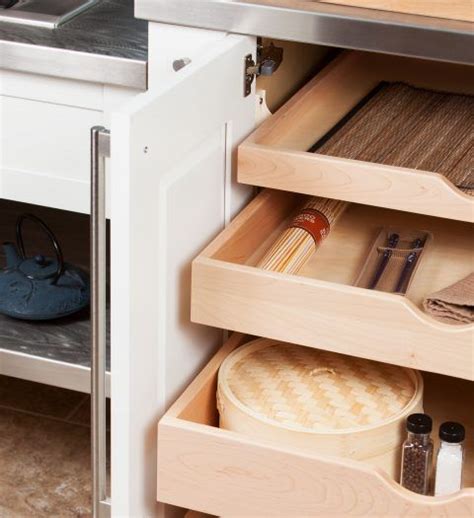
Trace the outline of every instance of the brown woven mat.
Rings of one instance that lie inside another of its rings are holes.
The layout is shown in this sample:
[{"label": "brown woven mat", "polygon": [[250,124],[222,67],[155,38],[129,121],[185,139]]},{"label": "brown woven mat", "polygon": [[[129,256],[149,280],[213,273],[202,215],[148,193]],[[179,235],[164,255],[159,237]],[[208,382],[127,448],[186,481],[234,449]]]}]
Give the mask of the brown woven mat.
[{"label": "brown woven mat", "polygon": [[318,153],[334,156],[441,173],[465,192],[472,195],[474,187],[474,163],[473,153],[474,131],[472,122],[474,118],[474,97],[470,96],[436,92],[417,88],[401,83],[389,83],[380,85],[347,119],[311,149]]}]

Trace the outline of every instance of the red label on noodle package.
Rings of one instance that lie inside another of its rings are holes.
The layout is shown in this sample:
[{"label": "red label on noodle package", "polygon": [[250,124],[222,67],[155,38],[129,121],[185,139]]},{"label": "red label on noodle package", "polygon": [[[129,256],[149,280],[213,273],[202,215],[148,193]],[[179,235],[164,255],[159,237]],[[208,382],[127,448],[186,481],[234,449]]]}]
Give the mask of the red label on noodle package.
[{"label": "red label on noodle package", "polygon": [[305,208],[294,218],[289,228],[299,228],[308,232],[313,238],[317,246],[323,239],[326,238],[330,230],[330,224],[326,216],[322,213],[315,209],[309,208]]}]

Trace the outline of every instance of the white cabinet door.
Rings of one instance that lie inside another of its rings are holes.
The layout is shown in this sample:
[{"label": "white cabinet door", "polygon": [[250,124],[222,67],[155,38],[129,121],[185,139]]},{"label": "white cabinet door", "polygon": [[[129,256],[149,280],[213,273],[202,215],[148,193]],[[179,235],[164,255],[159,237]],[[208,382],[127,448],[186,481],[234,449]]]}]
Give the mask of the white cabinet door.
[{"label": "white cabinet door", "polygon": [[112,516],[140,517],[157,515],[160,509],[156,501],[156,428],[158,420],[168,405],[175,399],[221,341],[221,332],[189,323],[191,261],[251,195],[247,188],[236,186],[231,173],[235,145],[253,129],[255,114],[254,98],[243,94],[244,57],[255,50],[255,38],[223,34],[219,42],[161,84],[155,77],[155,88],[136,98],[111,118],[111,138],[112,241],[111,248],[112,302]]}]

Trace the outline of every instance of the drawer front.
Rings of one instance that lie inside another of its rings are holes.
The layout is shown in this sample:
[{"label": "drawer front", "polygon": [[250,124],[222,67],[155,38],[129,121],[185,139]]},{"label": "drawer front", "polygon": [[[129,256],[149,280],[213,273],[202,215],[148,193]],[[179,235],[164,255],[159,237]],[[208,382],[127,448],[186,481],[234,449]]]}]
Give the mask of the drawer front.
[{"label": "drawer front", "polygon": [[[342,216],[301,274],[291,275],[263,270],[257,267],[258,260],[271,245],[287,223],[301,197],[277,191],[265,191],[250,204],[193,263],[192,294],[192,320],[199,323],[265,337],[464,378],[474,380],[472,360],[474,338],[473,325],[450,325],[436,321],[421,309],[423,297],[452,284],[471,272],[473,253],[471,224],[352,204]],[[398,227],[402,228],[423,229],[432,232],[434,245],[426,252],[406,297],[394,294],[359,288],[352,285],[381,226]]]},{"label": "drawer front", "polygon": [[89,212],[90,138],[90,128],[103,122],[103,111],[93,110],[10,97],[2,97],[1,144],[3,153],[1,159],[2,197],[22,201],[82,212]]},{"label": "drawer front", "polygon": [[0,95],[45,102],[79,107],[84,108],[101,110],[103,102],[103,85],[97,83],[93,83],[54,77],[0,69]]},{"label": "drawer front", "polygon": [[[374,89],[383,81],[402,82],[428,89],[473,94],[472,72],[469,67],[357,52],[348,52],[336,59],[311,81],[274,115],[267,120],[238,147],[238,180],[242,183],[332,198],[470,222],[474,222],[474,198],[459,189],[442,174],[410,168],[327,155],[309,151]],[[433,137],[427,145],[434,145]]]},{"label": "drawer front", "polygon": [[0,194],[3,198],[85,213],[89,213],[90,195],[90,127],[97,125],[109,126],[111,113],[137,95],[139,91],[133,89],[11,71],[0,70],[0,143],[2,152],[0,156]]},{"label": "drawer front", "polygon": [[[364,463],[315,455],[298,449],[282,448],[271,443],[253,439],[218,428],[215,397],[218,368],[227,355],[245,340],[241,335],[233,335],[162,419],[158,426],[158,501],[221,516],[374,516],[450,516],[458,518],[471,516],[474,507],[474,489],[466,489],[448,498],[423,497],[406,491],[384,473]],[[428,409],[437,420],[436,410],[429,403]],[[472,483],[472,469],[465,478]],[[453,394],[457,387],[443,388]],[[440,398],[436,393],[431,398],[437,402]],[[456,381],[463,386],[468,382]],[[441,420],[445,416],[441,407]]]}]

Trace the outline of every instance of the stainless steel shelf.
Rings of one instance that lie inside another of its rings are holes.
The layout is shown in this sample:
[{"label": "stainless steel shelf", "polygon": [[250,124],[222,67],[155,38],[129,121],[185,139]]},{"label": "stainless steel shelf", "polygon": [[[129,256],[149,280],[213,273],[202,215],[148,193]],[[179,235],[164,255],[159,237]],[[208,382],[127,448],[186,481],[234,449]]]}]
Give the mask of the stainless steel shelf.
[{"label": "stainless steel shelf", "polygon": [[56,28],[83,12],[99,0],[69,0],[65,2],[60,0],[29,0],[25,2],[18,2],[9,8],[0,10],[0,21],[4,21],[21,25],[44,27],[52,29]]},{"label": "stainless steel shelf", "polygon": [[[54,322],[30,322],[11,319],[0,315],[0,374],[79,391],[89,394],[91,385],[90,376],[90,321],[86,311],[82,315],[65,318]],[[110,338],[108,332],[107,341],[107,393],[110,394]]]},{"label": "stainless steel shelf", "polygon": [[133,0],[100,0],[95,6],[54,30],[42,27],[26,26],[0,21],[0,68],[36,74],[40,74],[128,87],[144,91],[147,87],[148,27],[146,22],[134,18]]},{"label": "stainless steel shelf", "polygon": [[137,17],[160,22],[240,33],[331,46],[468,64],[474,64],[473,41],[473,24],[466,22],[325,4],[309,0],[224,0],[136,0],[135,13]]}]

